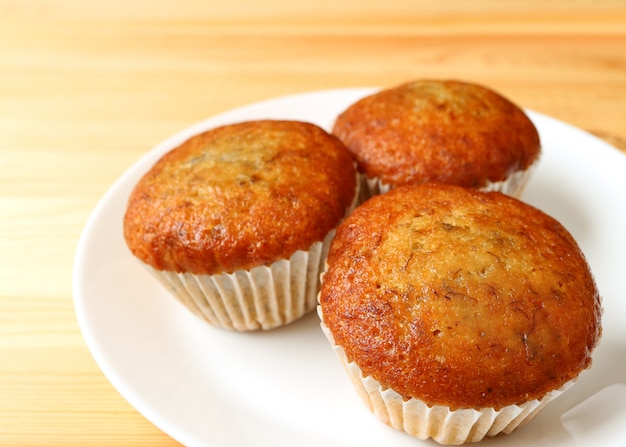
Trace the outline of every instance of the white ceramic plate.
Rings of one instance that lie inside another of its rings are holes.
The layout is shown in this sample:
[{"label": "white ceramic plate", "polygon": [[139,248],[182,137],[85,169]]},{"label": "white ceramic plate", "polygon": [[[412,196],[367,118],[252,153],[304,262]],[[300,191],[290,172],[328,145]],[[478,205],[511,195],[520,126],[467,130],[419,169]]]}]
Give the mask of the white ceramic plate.
[{"label": "white ceramic plate", "polygon": [[[328,129],[339,112],[372,89],[344,89],[310,93],[276,99],[243,107],[201,122],[162,143],[131,167],[106,193],[86,225],[76,254],[74,270],[74,293],[76,313],[87,344],[100,368],[125,399],[160,429],[187,446],[360,446],[412,446],[429,444],[395,431],[376,420],[362,405],[319,328],[317,317],[314,313],[289,326],[266,333],[238,334],[212,328],[189,314],[133,259],[122,238],[122,219],[128,195],[139,177],[168,149],[200,131],[225,123],[264,118],[298,119],[313,122]],[[568,392],[547,407],[534,421],[511,435],[490,440],[489,446],[626,446],[626,280],[626,156],[587,133],[540,114],[529,112],[541,135],[544,151],[538,170],[528,186],[524,199],[559,219],[573,234],[588,258],[604,300],[604,337],[594,356],[594,364]]]}]

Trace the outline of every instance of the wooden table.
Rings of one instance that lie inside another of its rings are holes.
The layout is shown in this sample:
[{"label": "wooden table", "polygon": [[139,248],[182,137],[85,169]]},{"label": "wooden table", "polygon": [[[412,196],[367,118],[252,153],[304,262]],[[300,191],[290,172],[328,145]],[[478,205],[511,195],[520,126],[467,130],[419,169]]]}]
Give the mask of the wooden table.
[{"label": "wooden table", "polygon": [[626,4],[621,0],[545,0],[541,2],[484,0],[466,2],[461,0],[415,1],[321,0],[305,2],[239,0],[230,2],[192,0],[162,1],[0,0],[0,446],[60,445],[177,445],[138,413],[118,394],[95,364],[80,333],[72,302],[72,263],[81,231],[93,208],[112,182],[156,143],[199,120],[246,103],[292,93],[348,86],[388,86],[419,77],[458,78],[487,84],[524,106],[598,134],[625,150],[626,130]]}]

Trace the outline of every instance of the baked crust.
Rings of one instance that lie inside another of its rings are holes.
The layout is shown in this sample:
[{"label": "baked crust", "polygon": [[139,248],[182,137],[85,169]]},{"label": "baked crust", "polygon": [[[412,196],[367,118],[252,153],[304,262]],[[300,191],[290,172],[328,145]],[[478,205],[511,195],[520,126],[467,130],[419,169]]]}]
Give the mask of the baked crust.
[{"label": "baked crust", "polygon": [[571,380],[590,365],[592,352],[601,334],[601,301],[590,270],[582,253],[573,238],[559,222],[537,209],[499,192],[485,192],[448,185],[424,185],[397,188],[367,201],[339,226],[328,256],[319,299],[323,318],[335,341],[366,375],[373,377],[385,388],[391,388],[407,399],[416,398],[430,405],[445,405],[452,409],[492,407],[496,409],[540,398]]},{"label": "baked crust", "polygon": [[354,103],[336,118],[333,131],[355,155],[360,171],[370,178],[376,178],[391,186],[431,182],[441,182],[470,187],[486,187],[488,183],[503,181],[513,172],[527,169],[539,157],[540,141],[538,133],[532,122],[519,107],[492,90],[475,84],[451,80],[418,80],[375,93]]},{"label": "baked crust", "polygon": [[313,124],[294,121],[261,120],[234,124],[213,129],[193,137],[163,156],[138,183],[130,196],[124,220],[124,233],[127,244],[135,256],[156,269],[197,274],[214,274],[250,268],[289,258],[296,250],[307,250],[314,242],[321,241],[343,218],[355,195],[355,168],[351,155],[338,139]]}]

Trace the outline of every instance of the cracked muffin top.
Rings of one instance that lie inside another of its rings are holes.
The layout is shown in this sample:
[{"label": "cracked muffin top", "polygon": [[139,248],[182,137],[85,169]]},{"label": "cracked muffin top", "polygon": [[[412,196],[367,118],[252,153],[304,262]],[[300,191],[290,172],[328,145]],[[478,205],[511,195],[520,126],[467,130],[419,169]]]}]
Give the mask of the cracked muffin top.
[{"label": "cracked muffin top", "polygon": [[506,180],[513,172],[525,170],[537,160],[540,152],[540,140],[537,130],[522,109],[493,90],[476,84],[452,80],[417,80],[391,88],[385,89],[363,98],[351,105],[337,117],[332,131],[355,155],[360,171],[370,178],[376,178],[388,185],[394,186],[432,182],[440,182],[478,188]]},{"label": "cracked muffin top", "polygon": [[445,405],[451,408],[498,408],[540,398],[575,378],[590,365],[592,352],[601,334],[601,301],[589,267],[575,240],[561,224],[538,209],[498,192],[488,192],[442,184],[398,187],[361,205],[339,227],[330,249],[319,298],[321,315],[336,344],[344,349],[348,359],[386,388],[391,388],[407,399],[414,397],[430,405]]},{"label": "cracked muffin top", "polygon": [[297,121],[259,120],[222,126],[194,136],[166,154],[140,179],[131,194],[124,219],[124,234],[127,245],[135,256],[155,269],[198,274],[213,274],[251,268],[288,258],[298,250],[307,250],[314,242],[321,241],[345,216],[355,194],[355,168],[351,155],[340,141],[316,125]]}]

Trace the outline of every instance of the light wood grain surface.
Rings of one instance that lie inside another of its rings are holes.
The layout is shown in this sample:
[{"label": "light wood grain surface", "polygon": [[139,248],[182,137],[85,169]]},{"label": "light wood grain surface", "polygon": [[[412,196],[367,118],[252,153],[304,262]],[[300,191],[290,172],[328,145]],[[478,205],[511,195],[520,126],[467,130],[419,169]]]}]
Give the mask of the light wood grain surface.
[{"label": "light wood grain surface", "polygon": [[487,84],[524,106],[596,133],[626,151],[626,3],[621,0],[520,0],[508,1],[318,0],[314,2],[241,0],[230,2],[191,0],[166,1],[0,0],[0,446],[69,445],[177,445],[138,413],[116,392],[95,364],[80,334],[72,303],[72,263],[83,225],[105,191],[131,164],[161,140],[199,120],[246,103],[292,93],[348,86],[388,86],[419,77],[458,78]]}]

